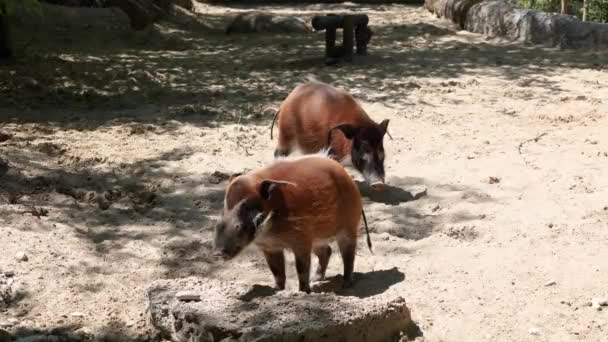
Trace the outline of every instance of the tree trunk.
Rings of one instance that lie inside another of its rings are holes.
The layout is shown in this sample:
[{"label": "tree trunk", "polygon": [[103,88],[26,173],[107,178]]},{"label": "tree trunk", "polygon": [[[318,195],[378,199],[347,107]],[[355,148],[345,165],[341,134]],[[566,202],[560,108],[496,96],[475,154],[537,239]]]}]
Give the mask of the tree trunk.
[{"label": "tree trunk", "polygon": [[568,0],[561,0],[561,14],[567,15],[568,13]]},{"label": "tree trunk", "polygon": [[7,59],[12,57],[12,48],[10,38],[10,34],[8,21],[5,15],[6,13],[3,5],[0,5],[0,59]]},{"label": "tree trunk", "polygon": [[583,0],[583,14],[582,19],[583,21],[587,21],[588,14],[588,10],[589,2],[588,0]]}]

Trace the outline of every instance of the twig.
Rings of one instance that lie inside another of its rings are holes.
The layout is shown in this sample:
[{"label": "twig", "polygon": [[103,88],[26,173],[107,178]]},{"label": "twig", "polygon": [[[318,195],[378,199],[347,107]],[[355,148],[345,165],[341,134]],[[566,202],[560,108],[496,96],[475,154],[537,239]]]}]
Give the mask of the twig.
[{"label": "twig", "polygon": [[538,142],[540,139],[548,134],[548,132],[544,132],[535,137],[524,141],[520,143],[518,147],[518,151],[526,165],[530,165],[528,161],[525,158],[522,152],[522,149],[525,144],[533,141],[534,142]]},{"label": "twig", "polygon": [[36,208],[34,205],[30,206],[30,209],[22,212],[24,214],[28,213],[34,216],[38,219],[39,219],[43,216],[47,216],[49,211],[43,208]]}]

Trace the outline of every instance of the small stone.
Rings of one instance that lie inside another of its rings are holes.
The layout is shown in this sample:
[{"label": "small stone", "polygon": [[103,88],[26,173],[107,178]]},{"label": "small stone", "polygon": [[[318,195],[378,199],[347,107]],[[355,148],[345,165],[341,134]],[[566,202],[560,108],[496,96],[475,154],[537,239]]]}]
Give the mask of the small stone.
[{"label": "small stone", "polygon": [[492,176],[490,176],[488,180],[489,184],[495,184],[500,183],[500,178]]},{"label": "small stone", "polygon": [[391,236],[390,235],[389,233],[385,232],[380,234],[380,239],[385,241],[389,241]]},{"label": "small stone", "polygon": [[547,282],[543,285],[546,287],[553,286],[557,284],[556,281],[552,280]]},{"label": "small stone", "polygon": [[24,253],[26,252],[21,251],[17,253],[16,253],[15,257],[17,261],[24,261],[22,262],[28,261],[28,256]]},{"label": "small stone", "polygon": [[195,292],[187,291],[181,291],[176,294],[176,298],[181,301],[200,301],[200,294]]},{"label": "small stone", "polygon": [[91,329],[87,327],[83,327],[79,329],[75,332],[80,336],[83,337],[88,337],[93,335]]},{"label": "small stone", "polygon": [[9,277],[13,277],[15,275],[14,271],[10,270],[6,271],[3,272],[4,276]]},{"label": "small stone", "polygon": [[83,313],[79,312],[75,312],[70,315],[71,316],[77,318],[82,318],[86,315]]},{"label": "small stone", "polygon": [[537,328],[530,328],[528,332],[529,332],[530,335],[539,336],[541,335],[541,333],[539,329]]},{"label": "small stone", "polygon": [[108,201],[105,195],[101,194],[97,194],[96,197],[97,202],[98,206],[101,210],[105,210],[109,209],[110,205],[111,205],[110,201]]},{"label": "small stone", "polygon": [[597,310],[601,310],[601,306],[607,306],[608,304],[608,298],[593,298],[591,301],[591,307]]},{"label": "small stone", "polygon": [[427,195],[427,188],[424,186],[416,186],[411,189],[410,192],[412,195],[414,200],[417,200]]},{"label": "small stone", "polygon": [[12,138],[13,137],[12,134],[1,131],[0,132],[0,142],[4,142]]}]

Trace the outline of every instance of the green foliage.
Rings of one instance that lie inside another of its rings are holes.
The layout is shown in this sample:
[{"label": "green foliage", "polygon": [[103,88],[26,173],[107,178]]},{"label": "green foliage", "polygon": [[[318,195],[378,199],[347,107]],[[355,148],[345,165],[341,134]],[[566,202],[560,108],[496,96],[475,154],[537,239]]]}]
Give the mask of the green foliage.
[{"label": "green foliage", "polygon": [[[561,9],[561,0],[519,0],[518,3],[519,7],[534,9],[540,11],[554,13],[559,13]],[[608,0],[588,0],[589,9],[587,19],[589,21],[604,22],[604,23],[608,22]],[[583,15],[583,0],[570,0],[568,4],[568,14],[575,15],[581,19]],[[533,2],[535,6],[532,6]]]},{"label": "green foliage", "polygon": [[588,14],[589,20],[597,21],[607,23],[608,21],[608,0],[590,0],[589,5],[589,12]]},{"label": "green foliage", "polygon": [[5,15],[10,15],[19,8],[22,8],[29,11],[32,11],[38,14],[42,14],[40,4],[38,0],[0,0],[0,14]]}]

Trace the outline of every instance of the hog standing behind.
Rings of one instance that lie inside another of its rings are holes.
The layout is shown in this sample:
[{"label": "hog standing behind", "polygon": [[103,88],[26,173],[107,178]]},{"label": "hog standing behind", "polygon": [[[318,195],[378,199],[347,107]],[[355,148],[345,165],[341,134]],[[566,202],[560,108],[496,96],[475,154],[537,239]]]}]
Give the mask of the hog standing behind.
[{"label": "hog standing behind", "polygon": [[253,242],[262,250],[275,280],[277,289],[284,289],[286,279],[283,249],[290,249],[295,255],[300,291],[310,292],[309,279],[311,251],[318,257],[319,263],[315,279],[320,280],[324,278],[332,250],[328,243],[335,238],[344,263],[343,286],[347,287],[351,285],[358,231],[362,209],[360,193],[355,183],[339,163],[323,155],[307,155],[296,158],[276,159],[273,164],[250,172],[232,179],[227,187],[224,203],[223,216],[215,231],[214,245],[215,255],[228,259],[235,257],[243,248]]},{"label": "hog standing behind", "polygon": [[381,188],[385,179],[383,138],[387,131],[389,120],[385,119],[379,124],[373,121],[351,95],[324,83],[316,82],[307,82],[295,88],[282,103],[273,120],[271,128],[271,140],[275,119],[279,130],[278,142],[275,152],[275,156],[286,156],[298,149],[305,154],[314,153],[326,147],[331,147],[332,156],[343,164],[352,164],[374,188]]}]

